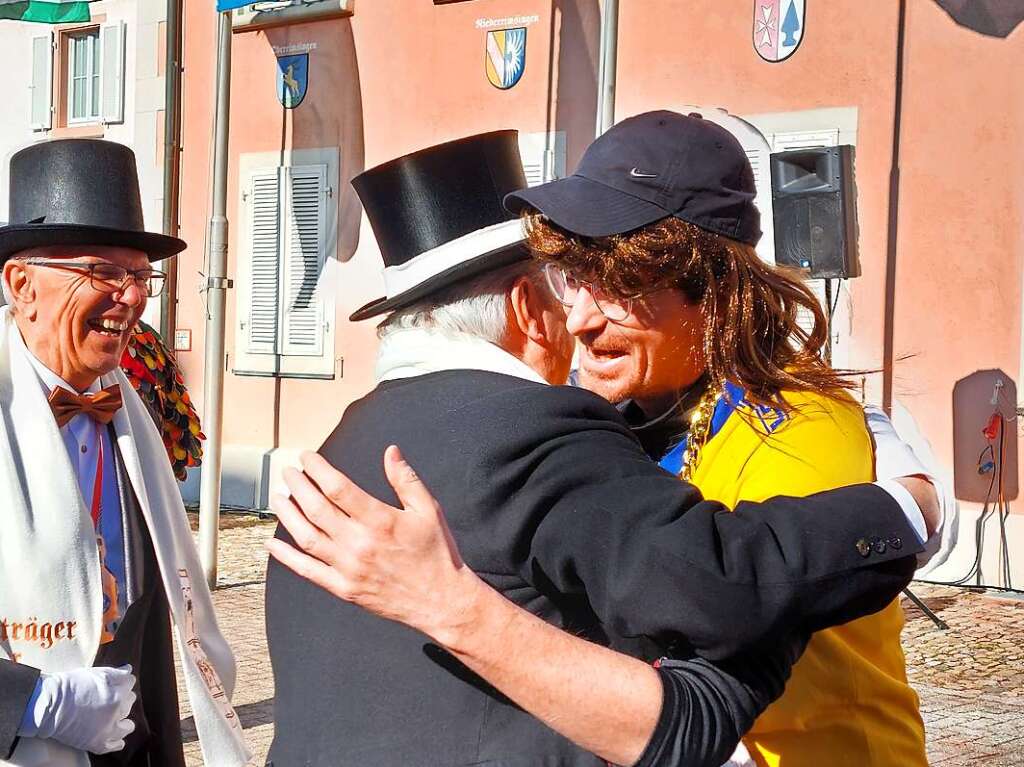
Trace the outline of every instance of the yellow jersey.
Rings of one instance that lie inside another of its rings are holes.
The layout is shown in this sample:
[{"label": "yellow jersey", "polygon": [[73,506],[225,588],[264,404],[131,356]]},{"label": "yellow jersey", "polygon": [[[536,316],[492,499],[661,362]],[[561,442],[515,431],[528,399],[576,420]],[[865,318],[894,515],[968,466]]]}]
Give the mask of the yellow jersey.
[{"label": "yellow jersey", "polygon": [[[814,634],[802,658],[794,667],[784,694],[759,717],[744,741],[753,759],[763,767],[927,767],[924,733],[916,692],[908,685],[900,639],[904,618],[898,599],[878,613]],[[832,398],[810,393],[783,393],[793,410],[785,414],[741,404],[730,413],[726,404],[723,423],[704,446],[692,480],[705,496],[733,508],[739,501],[760,501],[778,495],[803,496],[844,485],[874,481],[873,450],[862,409],[847,395]]]}]

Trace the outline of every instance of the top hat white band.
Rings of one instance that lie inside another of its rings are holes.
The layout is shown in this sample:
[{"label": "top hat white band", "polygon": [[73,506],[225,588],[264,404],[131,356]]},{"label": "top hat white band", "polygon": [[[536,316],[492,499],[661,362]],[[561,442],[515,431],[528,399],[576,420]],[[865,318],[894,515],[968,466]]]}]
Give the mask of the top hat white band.
[{"label": "top hat white band", "polygon": [[525,240],[526,235],[522,221],[517,218],[476,230],[417,255],[404,263],[386,267],[383,272],[386,295],[389,299],[413,288],[431,278],[451,268],[480,256]]}]

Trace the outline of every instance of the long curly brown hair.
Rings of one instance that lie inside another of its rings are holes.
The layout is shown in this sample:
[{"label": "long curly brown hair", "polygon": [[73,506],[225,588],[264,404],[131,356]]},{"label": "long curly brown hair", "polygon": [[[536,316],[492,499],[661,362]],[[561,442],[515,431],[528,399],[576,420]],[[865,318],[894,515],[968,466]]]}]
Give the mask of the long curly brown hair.
[{"label": "long curly brown hair", "polygon": [[[709,383],[720,388],[726,380],[743,388],[749,401],[787,411],[792,407],[780,396],[782,391],[805,391],[834,396],[856,385],[829,365],[824,356],[829,333],[824,311],[797,271],[766,265],[757,255],[753,247],[707,231],[671,216],[624,234],[593,238],[576,235],[535,214],[527,218],[528,245],[539,259],[553,263],[581,279],[592,282],[623,298],[667,287],[678,287],[691,303],[701,305],[703,349]],[[797,319],[805,311],[814,320],[808,333]]]}]

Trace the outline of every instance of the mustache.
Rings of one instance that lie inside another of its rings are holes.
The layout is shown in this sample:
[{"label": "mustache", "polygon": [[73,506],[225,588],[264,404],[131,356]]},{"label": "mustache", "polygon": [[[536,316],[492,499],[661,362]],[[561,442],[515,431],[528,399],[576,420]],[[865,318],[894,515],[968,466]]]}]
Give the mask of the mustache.
[{"label": "mustache", "polygon": [[616,335],[601,332],[589,331],[577,337],[578,342],[588,350],[598,353],[626,353],[629,349],[629,344],[623,339],[614,337]]}]

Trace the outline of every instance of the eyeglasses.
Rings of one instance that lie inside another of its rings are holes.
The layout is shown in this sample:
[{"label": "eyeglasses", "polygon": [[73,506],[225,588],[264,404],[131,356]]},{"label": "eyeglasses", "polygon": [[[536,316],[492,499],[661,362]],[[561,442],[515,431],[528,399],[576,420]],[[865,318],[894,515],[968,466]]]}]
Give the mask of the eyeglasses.
[{"label": "eyeglasses", "polygon": [[167,275],[163,272],[147,268],[135,270],[129,270],[121,266],[107,262],[94,263],[45,259],[27,259],[25,263],[47,267],[88,271],[90,279],[90,284],[95,290],[106,293],[124,292],[130,278],[151,297],[159,295],[163,289]]},{"label": "eyeglasses", "polygon": [[544,273],[548,284],[556,299],[565,306],[570,308],[574,305],[581,287],[586,288],[600,312],[611,322],[620,322],[626,319],[631,313],[634,300],[640,298],[643,294],[623,298],[612,294],[603,288],[592,283],[579,280],[553,264],[549,263],[544,265]]}]

